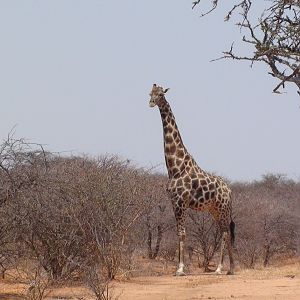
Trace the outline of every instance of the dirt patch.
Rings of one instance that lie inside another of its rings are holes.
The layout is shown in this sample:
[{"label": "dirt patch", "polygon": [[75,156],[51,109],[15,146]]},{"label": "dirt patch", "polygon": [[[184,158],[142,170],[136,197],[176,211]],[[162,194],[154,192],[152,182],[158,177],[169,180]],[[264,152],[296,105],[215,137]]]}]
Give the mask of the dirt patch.
[{"label": "dirt patch", "polygon": [[122,291],[120,299],[138,299],[142,300],[159,299],[169,300],[194,299],[292,299],[296,300],[300,299],[300,279],[295,277],[291,278],[284,277],[280,278],[262,279],[247,279],[242,275],[230,276],[219,276],[200,274],[198,276],[176,277],[146,278],[138,279],[133,282],[117,285],[116,290]]},{"label": "dirt patch", "polygon": [[1,293],[0,298],[0,300],[9,300],[7,299],[14,300],[20,300],[25,298],[23,296],[19,296],[14,294]]},{"label": "dirt patch", "polygon": [[[232,276],[198,273],[182,277],[175,277],[171,275],[139,277],[133,278],[128,281],[117,281],[113,282],[110,290],[115,298],[121,300],[130,300],[134,299],[143,300],[184,300],[211,299],[225,299],[268,300],[273,299],[296,300],[300,299],[300,263],[295,264],[282,267],[274,267],[265,269],[238,271],[236,275]],[[62,288],[53,288],[46,299],[92,299],[91,294],[84,286],[67,286]],[[0,299],[22,299],[21,295],[26,287],[22,284],[0,281]]]}]

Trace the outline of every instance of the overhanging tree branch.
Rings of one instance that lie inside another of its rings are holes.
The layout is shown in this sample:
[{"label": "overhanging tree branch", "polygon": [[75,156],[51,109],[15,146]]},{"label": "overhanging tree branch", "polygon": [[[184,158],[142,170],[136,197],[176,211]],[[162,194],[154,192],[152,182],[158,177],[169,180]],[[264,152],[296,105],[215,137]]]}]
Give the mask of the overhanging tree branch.
[{"label": "overhanging tree branch", "polygon": [[[239,0],[225,16],[225,21],[229,20],[235,12],[241,16],[241,20],[236,24],[240,29],[243,34],[242,41],[248,44],[252,49],[252,54],[240,55],[233,53],[233,44],[229,50],[222,53],[225,55],[217,59],[229,58],[237,60],[242,60],[251,61],[251,65],[255,62],[262,62],[268,65],[271,70],[269,74],[281,81],[272,91],[276,93],[280,93],[279,89],[284,87],[287,82],[297,85],[299,96],[300,94],[300,0],[272,0],[263,2],[268,5],[262,12],[257,22],[251,15],[253,4],[257,4],[259,0]],[[212,0],[212,8],[207,12],[202,14],[201,16],[208,14],[218,6],[219,0]],[[200,4],[201,1],[193,1],[193,8]]]}]

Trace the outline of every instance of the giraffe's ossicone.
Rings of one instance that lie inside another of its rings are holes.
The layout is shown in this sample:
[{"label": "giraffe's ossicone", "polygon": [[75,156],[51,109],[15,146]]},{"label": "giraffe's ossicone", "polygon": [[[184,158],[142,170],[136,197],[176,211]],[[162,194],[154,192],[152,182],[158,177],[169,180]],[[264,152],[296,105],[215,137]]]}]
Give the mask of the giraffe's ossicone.
[{"label": "giraffe's ossicone", "polygon": [[161,116],[163,128],[164,146],[165,160],[169,178],[167,188],[168,193],[171,199],[176,220],[179,239],[179,266],[176,275],[184,275],[184,254],[185,228],[186,210],[189,208],[201,211],[206,211],[212,214],[218,225],[223,235],[221,247],[220,261],[216,273],[221,274],[224,257],[224,249],[226,244],[230,262],[230,269],[227,274],[233,274],[234,270],[234,264],[232,252],[232,248],[234,239],[234,229],[235,225],[232,219],[232,205],[231,190],[221,177],[212,175],[201,169],[186,149],[183,143],[173,114],[170,106],[165,97],[165,94],[168,90],[154,84],[150,93],[150,107],[158,106]]}]

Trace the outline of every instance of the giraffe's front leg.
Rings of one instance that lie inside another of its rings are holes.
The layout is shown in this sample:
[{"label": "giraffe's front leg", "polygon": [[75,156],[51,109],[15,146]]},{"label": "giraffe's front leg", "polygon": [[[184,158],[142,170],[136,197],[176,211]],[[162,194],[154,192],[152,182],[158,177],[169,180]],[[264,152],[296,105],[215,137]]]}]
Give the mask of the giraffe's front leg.
[{"label": "giraffe's front leg", "polygon": [[184,261],[184,253],[185,235],[185,231],[183,232],[179,232],[179,263],[178,268],[175,275],[178,276],[184,276],[186,275],[184,271],[184,266],[185,268]]},{"label": "giraffe's front leg", "polygon": [[179,239],[179,263],[178,268],[175,275],[178,276],[184,276],[186,275],[184,271],[185,266],[184,263],[184,255],[185,235],[186,237],[185,228],[185,219],[186,215],[185,208],[179,205],[183,201],[178,201],[175,205],[175,216],[177,224],[177,227]]}]

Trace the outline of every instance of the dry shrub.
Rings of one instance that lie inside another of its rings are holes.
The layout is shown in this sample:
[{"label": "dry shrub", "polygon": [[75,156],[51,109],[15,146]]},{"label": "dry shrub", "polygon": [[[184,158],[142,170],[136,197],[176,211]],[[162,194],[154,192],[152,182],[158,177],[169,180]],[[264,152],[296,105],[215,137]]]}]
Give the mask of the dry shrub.
[{"label": "dry shrub", "polygon": [[[152,173],[132,166],[128,161],[112,156],[93,158],[83,156],[77,157],[72,156],[64,157],[46,151],[39,145],[28,144],[25,140],[9,137],[0,147],[0,269],[4,275],[6,270],[17,265],[20,258],[37,262],[47,275],[50,281],[81,280],[88,267],[103,273],[96,275],[111,281],[118,275],[129,276],[134,270],[133,253],[144,253],[152,260],[156,259],[167,263],[174,261],[178,245],[175,220],[170,201],[165,191],[166,176]],[[236,223],[236,255],[242,265],[250,268],[260,263],[266,266],[281,256],[298,254],[300,247],[299,229],[300,219],[300,183],[289,180],[280,175],[266,175],[262,180],[249,183],[233,183],[234,207],[234,219]],[[187,225],[187,238],[192,248],[202,257],[202,266],[207,269],[210,262],[219,246],[219,236],[214,222],[203,213],[191,212]]]},{"label": "dry shrub", "polygon": [[237,238],[236,247],[239,260],[245,267],[252,268],[258,263],[262,264],[266,266],[271,262],[273,258],[277,258],[282,255],[295,255],[298,247],[297,233],[299,230],[300,221],[298,213],[300,200],[299,195],[299,184],[287,179],[281,175],[264,175],[263,180],[245,184],[234,184],[233,189],[235,197],[234,206],[237,234]]},{"label": "dry shrub", "polygon": [[209,265],[213,259],[217,251],[219,250],[221,242],[221,234],[219,229],[215,221],[212,216],[207,213],[200,212],[194,211],[190,211],[188,215],[188,229],[190,238],[189,239],[189,251],[190,261],[192,258],[192,254],[196,254],[198,261],[198,266],[203,267],[205,272],[210,272]]},{"label": "dry shrub", "polygon": [[93,295],[96,300],[116,300],[120,297],[115,295],[114,296],[114,291],[112,286],[110,284],[111,280],[108,277],[105,271],[101,266],[97,266],[93,265],[95,266],[90,266],[86,268],[85,272],[84,281],[87,287],[92,291]]},{"label": "dry shrub", "polygon": [[50,284],[49,278],[47,276],[39,266],[38,266],[33,270],[26,270],[27,278],[28,281],[29,279],[29,284],[26,292],[25,293],[25,299],[28,300],[41,300],[45,299],[50,292],[49,288]]}]

